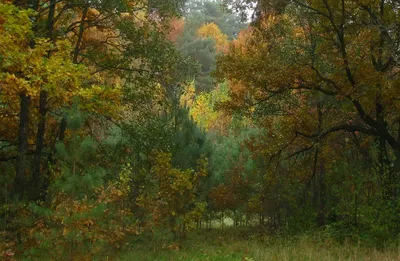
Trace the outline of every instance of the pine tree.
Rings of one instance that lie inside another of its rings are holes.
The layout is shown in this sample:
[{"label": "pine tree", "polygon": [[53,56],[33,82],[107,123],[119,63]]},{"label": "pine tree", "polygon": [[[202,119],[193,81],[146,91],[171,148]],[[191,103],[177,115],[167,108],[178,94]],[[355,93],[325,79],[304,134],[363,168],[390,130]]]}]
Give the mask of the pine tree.
[{"label": "pine tree", "polygon": [[117,179],[105,183],[104,178],[107,171],[99,166],[96,159],[98,143],[87,137],[82,137],[82,127],[87,117],[75,107],[66,114],[67,123],[70,134],[66,143],[57,143],[57,157],[60,162],[59,166],[53,166],[52,184],[48,192],[49,202],[32,203],[29,208],[37,217],[35,224],[30,230],[30,239],[35,245],[26,252],[27,257],[37,260],[49,259],[74,260],[92,260],[99,257],[103,257],[110,249],[121,247],[121,243],[127,234],[137,233],[135,220],[129,210],[125,199],[129,193],[129,186],[130,178],[125,174],[131,172],[127,169],[123,170]]}]

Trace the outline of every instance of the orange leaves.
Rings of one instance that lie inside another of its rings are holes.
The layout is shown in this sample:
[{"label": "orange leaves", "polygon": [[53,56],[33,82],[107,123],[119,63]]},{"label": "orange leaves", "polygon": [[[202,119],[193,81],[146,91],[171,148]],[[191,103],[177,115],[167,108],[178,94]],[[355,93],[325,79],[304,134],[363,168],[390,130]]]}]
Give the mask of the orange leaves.
[{"label": "orange leaves", "polygon": [[216,210],[224,210],[232,208],[235,204],[235,196],[232,190],[228,187],[224,185],[219,185],[218,187],[214,187],[211,189],[209,197],[210,197]]},{"label": "orange leaves", "polygon": [[[14,259],[16,244],[15,242],[10,242],[2,241],[4,242],[0,242],[0,259],[6,261],[16,261],[16,259]],[[4,231],[5,232],[0,232],[0,237],[2,238],[6,238],[6,232]]]},{"label": "orange leaves", "polygon": [[245,204],[249,195],[247,192],[247,189],[250,183],[248,177],[244,177],[244,168],[241,166],[239,166],[242,162],[239,161],[236,165],[231,168],[225,175],[225,183],[211,189],[209,196],[214,207],[217,211],[234,210],[242,204]]},{"label": "orange leaves", "polygon": [[95,20],[101,16],[100,12],[94,8],[89,8],[88,11],[87,16],[88,20]]},{"label": "orange leaves", "polygon": [[180,19],[176,18],[172,18],[170,22],[170,28],[167,36],[170,41],[174,43],[176,43],[178,37],[183,33],[185,24],[185,20],[181,18]]}]

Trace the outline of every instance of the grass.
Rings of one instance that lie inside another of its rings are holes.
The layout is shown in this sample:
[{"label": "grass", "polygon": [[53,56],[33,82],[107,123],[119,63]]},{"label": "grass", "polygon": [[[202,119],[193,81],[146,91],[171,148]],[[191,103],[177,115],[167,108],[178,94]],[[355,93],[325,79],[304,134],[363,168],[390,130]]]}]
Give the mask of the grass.
[{"label": "grass", "polygon": [[132,260],[145,261],[176,261],[180,260],[189,261],[205,260],[212,261],[287,261],[291,260],[296,261],[339,261],[343,260],[378,261],[393,261],[400,260],[400,249],[396,248],[390,248],[380,251],[374,248],[368,247],[363,247],[359,245],[350,243],[339,244],[329,240],[321,242],[305,236],[296,238],[286,239],[271,237],[259,237],[253,236],[244,231],[228,229],[217,229],[210,231],[193,232],[180,245],[163,243],[161,241],[151,243],[137,242],[130,245],[117,260],[124,261]]}]

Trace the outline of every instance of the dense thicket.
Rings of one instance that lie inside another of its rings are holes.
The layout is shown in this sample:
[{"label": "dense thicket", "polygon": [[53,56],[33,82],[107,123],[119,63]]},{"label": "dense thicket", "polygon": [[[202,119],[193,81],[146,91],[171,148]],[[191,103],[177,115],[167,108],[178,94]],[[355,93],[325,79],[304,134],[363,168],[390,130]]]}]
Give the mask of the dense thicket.
[{"label": "dense thicket", "polygon": [[258,226],[262,232],[294,234],[318,230],[340,241],[347,239],[362,240],[381,246],[395,241],[400,232],[400,120],[399,55],[400,5],[395,1],[380,0],[224,1],[175,0],[161,1],[79,1],[32,0],[28,1],[1,1],[0,6],[0,128],[0,256],[12,261],[15,255],[19,260],[92,260],[110,258],[127,243],[137,240],[183,240],[190,229],[223,226],[231,219],[235,226]]}]

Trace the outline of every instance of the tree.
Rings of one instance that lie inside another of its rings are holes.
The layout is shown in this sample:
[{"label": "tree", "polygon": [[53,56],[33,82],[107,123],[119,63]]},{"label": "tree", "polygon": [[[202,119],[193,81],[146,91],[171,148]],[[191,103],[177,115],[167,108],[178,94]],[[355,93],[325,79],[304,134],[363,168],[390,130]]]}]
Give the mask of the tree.
[{"label": "tree", "polygon": [[90,260],[107,256],[112,256],[114,251],[122,246],[127,236],[138,234],[138,224],[137,220],[130,210],[126,199],[129,194],[129,166],[119,173],[118,178],[106,183],[104,181],[106,170],[96,164],[98,156],[99,144],[90,138],[82,136],[82,128],[86,117],[84,113],[78,110],[76,105],[66,114],[67,124],[72,133],[67,145],[61,142],[57,144],[57,154],[61,164],[53,169],[57,174],[53,176],[53,180],[49,189],[48,198],[51,203],[47,204],[43,202],[31,202],[27,208],[29,214],[35,217],[34,224],[25,228],[28,230],[23,240],[30,243],[23,245],[27,248],[23,253],[25,257],[34,260],[53,259],[57,258],[63,260]]},{"label": "tree", "polygon": [[[393,1],[324,1],[293,1],[289,4],[282,2],[283,9],[263,9],[269,2],[259,1],[260,12],[254,25],[244,32],[230,46],[229,51],[218,58],[218,74],[221,80],[230,80],[231,100],[225,104],[226,108],[257,117],[258,124],[271,131],[266,137],[270,148],[266,154],[270,159],[278,158],[284,165],[288,173],[298,166],[298,162],[291,166],[291,162],[301,155],[305,165],[308,159],[309,181],[305,182],[307,190],[313,183],[315,203],[317,207],[319,224],[325,224],[327,190],[326,179],[335,160],[330,154],[341,159],[339,148],[331,149],[335,141],[340,143],[340,148],[356,150],[369,161],[372,155],[359,147],[360,143],[372,145],[370,140],[375,140],[378,145],[378,157],[372,158],[379,170],[377,174],[381,181],[381,189],[386,202],[396,201],[398,193],[398,144],[397,98],[399,94],[397,89],[397,37],[390,28],[394,28],[398,25],[397,6]],[[300,175],[300,170],[308,168],[304,165],[297,171]]]},{"label": "tree", "polygon": [[[17,155],[4,157],[5,162],[16,158],[16,172],[15,191],[25,195],[27,176],[32,175],[35,191],[40,191],[46,186],[43,182],[44,172],[48,170],[47,162],[54,159],[54,146],[57,140],[64,140],[66,131],[65,120],[62,116],[64,108],[69,106],[71,101],[77,98],[81,99],[82,104],[89,103],[85,109],[97,115],[97,122],[99,115],[117,120],[122,104],[136,103],[132,96],[132,87],[137,86],[148,88],[162,82],[167,84],[169,78],[185,74],[182,68],[176,69],[178,57],[172,46],[165,38],[165,30],[160,30],[168,22],[161,22],[170,16],[179,13],[184,1],[176,1],[153,1],[147,7],[147,2],[78,2],[70,3],[66,1],[52,2],[48,5],[40,5],[36,0],[30,3],[17,2],[22,8],[35,7],[37,12],[26,12],[32,20],[28,21],[24,18],[16,23],[29,28],[28,38],[21,38],[20,55],[36,55],[32,61],[37,61],[36,69],[42,71],[20,72],[25,65],[17,64],[17,56],[9,56],[9,61],[14,63],[13,68],[9,65],[1,71],[10,74],[18,72],[21,79],[34,78],[39,84],[31,85],[31,92],[27,93],[23,90],[18,91],[20,105],[18,105],[19,117],[13,119],[18,121],[19,136],[4,139],[9,149],[16,144]],[[9,110],[2,115],[14,115],[15,105],[7,104],[4,109]],[[83,88],[79,91],[67,90],[73,85]],[[14,18],[5,17],[4,21],[8,25]],[[27,167],[31,161],[32,154],[32,171],[28,171]],[[5,43],[10,35],[6,35],[1,39]],[[62,87],[71,93],[64,95]],[[45,66],[46,61],[55,61]],[[78,67],[83,70],[78,73]],[[39,195],[29,195],[37,198]],[[135,41],[140,37],[142,41]],[[85,77],[85,81],[78,82]],[[64,72],[58,69],[65,68]],[[34,53],[28,50],[36,50]],[[22,63],[28,60],[22,59]],[[51,75],[39,75],[39,73]],[[5,53],[9,50],[4,48]],[[57,48],[64,50],[60,52]],[[125,99],[120,95],[124,94]],[[35,136],[34,141],[30,140]],[[64,65],[62,59],[66,61]]]},{"label": "tree", "polygon": [[207,163],[204,159],[199,160],[197,170],[189,169],[184,171],[177,168],[172,167],[171,162],[171,154],[161,153],[155,156],[155,164],[151,171],[153,183],[149,184],[152,188],[145,188],[142,195],[139,198],[139,203],[141,207],[147,209],[151,214],[151,218],[149,225],[155,227],[166,227],[173,233],[175,237],[184,236],[184,234],[191,224],[202,215],[205,209],[205,204],[202,202],[196,202],[195,191],[200,182],[200,178],[207,175],[206,167]]},{"label": "tree", "polygon": [[[56,110],[67,104],[71,104],[73,100],[79,98],[86,102],[86,106],[93,111],[99,110],[99,106],[103,106],[102,110],[106,114],[108,109],[113,110],[110,104],[119,99],[118,88],[105,90],[102,86],[87,84],[83,81],[89,77],[84,66],[74,64],[69,58],[71,46],[67,40],[51,43],[45,39],[35,38],[35,46],[31,48],[33,34],[30,29],[31,25],[27,13],[7,4],[1,6],[7,16],[16,14],[15,18],[6,17],[4,27],[5,28],[1,42],[8,48],[2,50],[3,63],[1,74],[3,88],[2,93],[2,114],[8,122],[5,126],[20,126],[31,127],[41,121],[40,112],[31,107],[40,103],[41,91],[46,91],[46,97],[51,100],[47,105],[48,109]],[[17,170],[14,191],[23,194],[27,187],[26,170],[19,164],[23,164],[21,151],[18,150],[17,159]],[[23,139],[32,139],[35,134],[25,129],[26,137],[21,137],[21,132],[17,138],[14,133],[9,133],[9,129],[2,129],[2,136],[12,144]],[[21,114],[18,120],[14,113],[16,108],[29,110],[23,118]],[[29,97],[30,105],[26,108],[21,108],[28,104],[18,102],[22,96]],[[94,100],[100,96],[107,97],[110,102]],[[41,177],[33,174],[32,179],[35,185]],[[31,119],[29,125],[25,126],[28,122],[22,124],[21,121],[27,120]],[[46,55],[52,51],[52,56]],[[84,85],[86,89],[82,90]]]},{"label": "tree", "polygon": [[221,33],[221,32],[217,25],[213,23],[208,23],[210,24],[205,24],[201,27],[199,28],[198,33],[200,37],[205,38],[210,38],[215,40],[217,49],[219,52],[224,51],[228,43],[228,40],[226,35]]}]

